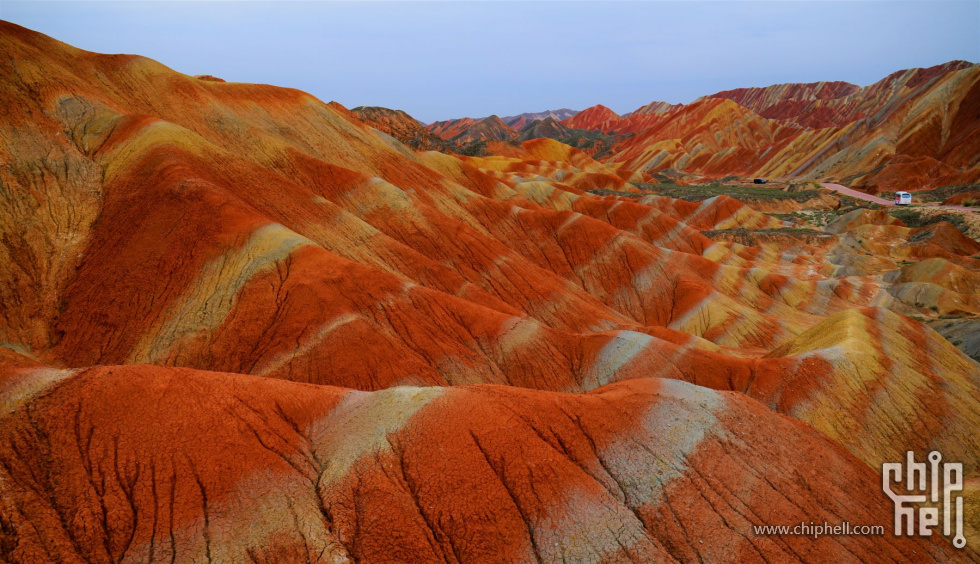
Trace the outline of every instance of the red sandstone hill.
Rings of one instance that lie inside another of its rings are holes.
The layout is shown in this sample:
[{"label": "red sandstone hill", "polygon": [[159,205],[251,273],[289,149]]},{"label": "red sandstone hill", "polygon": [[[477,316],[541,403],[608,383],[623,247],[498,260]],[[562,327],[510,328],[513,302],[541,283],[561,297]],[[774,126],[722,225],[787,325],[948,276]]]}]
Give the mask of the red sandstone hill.
[{"label": "red sandstone hill", "polygon": [[425,127],[443,139],[448,140],[460,134],[469,126],[480,121],[469,117],[434,122]]},{"label": "red sandstone hill", "polygon": [[763,88],[743,88],[721,92],[704,98],[728,98],[767,118],[785,120],[802,125],[815,128],[845,125],[872,115],[894,103],[895,99],[902,97],[928,86],[948,79],[947,74],[972,68],[977,65],[963,61],[952,61],[947,63],[924,69],[919,68],[895,72],[879,82],[864,88],[845,82],[823,82],[803,84],[796,83],[776,85]]},{"label": "red sandstone hill", "polygon": [[507,141],[515,139],[518,133],[509,127],[497,116],[493,115],[468,126],[456,135],[449,139],[450,143],[465,144],[488,141]]},{"label": "red sandstone hill", "polygon": [[744,89],[715,95],[708,98],[727,98],[781,124],[803,127],[787,150],[781,154],[774,149],[766,165],[754,171],[753,175],[776,175],[803,178],[836,178],[871,191],[923,188],[980,180],[980,112],[980,67],[970,63],[955,61],[926,69],[899,71],[871,86],[860,88],[844,83],[821,83],[805,85],[782,85],[761,89]]},{"label": "red sandstone hill", "polygon": [[730,99],[766,118],[789,120],[799,125],[820,128],[843,124],[863,117],[853,105],[847,108],[847,112],[835,111],[835,106],[843,108],[848,98],[861,92],[861,87],[845,82],[820,82],[804,84],[795,83],[776,85],[763,88],[743,88],[725,91],[704,97]]},{"label": "red sandstone hill", "polygon": [[662,114],[678,106],[678,104],[671,104],[667,102],[659,101],[655,101],[641,107],[634,111],[623,116],[627,118],[635,114]]},{"label": "red sandstone hill", "polygon": [[[869,87],[860,88],[844,83],[792,84],[730,91],[703,98],[691,104],[669,107],[656,103],[651,112],[636,111],[624,119],[587,127],[606,132],[635,134],[614,147],[603,159],[630,170],[650,172],[671,169],[704,176],[756,176],[841,181],[871,192],[899,189],[911,190],[980,180],[980,113],[980,66],[960,61],[934,67],[898,72]],[[719,105],[717,100],[728,100],[730,105]]]},{"label": "red sandstone hill", "polygon": [[[874,214],[845,216],[820,238],[799,239],[785,222],[724,195],[690,202],[644,193],[631,183],[635,172],[552,139],[485,143],[495,150],[482,157],[413,150],[344,108],[290,88],[197,80],[142,57],[88,53],[12,24],[0,23],[0,108],[0,373],[0,559],[7,561],[254,561],[627,560],[899,560],[911,553],[944,562],[976,558],[975,551],[955,551],[944,537],[761,537],[751,525],[822,521],[890,525],[894,508],[880,490],[880,463],[937,450],[962,463],[970,480],[980,475],[980,366],[915,317],[980,316],[977,249],[949,223],[914,229]],[[763,142],[788,144],[794,128],[753,114],[729,100],[708,100],[663,113],[684,112],[654,134],[675,137],[693,167],[722,166],[681,135],[738,147],[745,159],[762,158]],[[713,234],[728,230],[779,234],[746,246]]]},{"label": "red sandstone hill", "polygon": [[378,130],[394,137],[416,150],[444,150],[449,147],[441,138],[434,134],[419,122],[403,111],[377,107],[363,107],[355,107],[351,111],[360,120]]},{"label": "red sandstone hill", "polygon": [[[874,193],[887,190],[913,190],[980,181],[980,65],[956,60],[934,67],[899,71],[870,86],[862,87],[843,82],[825,82],[736,89],[705,96],[688,105],[653,102],[621,117],[605,106],[596,105],[560,122],[564,127],[586,130],[606,136],[600,152],[602,160],[622,169],[649,174],[668,169],[709,178],[732,176],[838,181]],[[469,119],[433,124],[428,127],[448,140],[475,122]],[[717,99],[733,101],[734,105],[721,112],[705,112]],[[499,132],[492,138],[505,139]]]},{"label": "red sandstone hill", "polygon": [[553,118],[547,116],[547,118],[530,122],[519,132],[521,140],[539,139],[543,138],[554,139],[561,139],[569,135],[569,129],[561,124]]},{"label": "red sandstone hill", "polygon": [[690,561],[737,557],[743,560],[794,560],[809,552],[828,559],[897,560],[914,553],[930,559],[954,561],[960,555],[948,545],[916,537],[763,537],[746,532],[777,517],[787,522],[890,522],[893,510],[883,502],[876,473],[804,424],[776,415],[741,395],[720,393],[672,380],[636,380],[582,395],[544,394],[509,387],[403,388],[367,393],[245,376],[158,367],[106,367],[87,371],[35,398],[0,423],[0,457],[13,539],[4,555],[14,561],[220,560],[285,562],[498,560]]},{"label": "red sandstone hill", "polygon": [[579,112],[565,108],[556,110],[550,110],[542,112],[523,113],[515,116],[507,116],[500,118],[507,126],[516,131],[521,131],[524,127],[533,122],[550,118],[555,121],[560,121],[570,118]]},{"label": "red sandstone hill", "polygon": [[573,128],[601,131],[612,131],[617,123],[621,120],[620,116],[608,108],[602,105],[597,105],[586,109],[567,119],[562,121],[562,125]]},{"label": "red sandstone hill", "polygon": [[496,115],[478,120],[467,118],[433,123],[426,127],[432,132],[449,142],[450,146],[459,147],[481,142],[498,141],[509,141],[515,139],[518,135],[517,131],[513,130]]}]

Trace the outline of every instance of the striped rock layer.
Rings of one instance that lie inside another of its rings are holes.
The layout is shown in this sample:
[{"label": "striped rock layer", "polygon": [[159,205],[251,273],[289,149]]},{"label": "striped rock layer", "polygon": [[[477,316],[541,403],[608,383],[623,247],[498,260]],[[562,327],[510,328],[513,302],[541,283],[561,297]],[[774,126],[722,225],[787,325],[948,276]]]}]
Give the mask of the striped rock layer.
[{"label": "striped rock layer", "polygon": [[551,139],[525,140],[508,155],[465,157],[414,151],[338,106],[291,89],[194,79],[141,57],[87,53],[11,24],[2,23],[0,154],[0,555],[10,561],[183,561],[672,560],[895,560],[909,554],[944,560],[972,557],[939,538],[755,536],[751,525],[823,521],[889,525],[893,507],[877,486],[880,463],[938,449],[978,476],[980,366],[912,316],[976,315],[980,246],[945,223],[915,230],[876,216],[845,217],[820,239],[760,238],[753,245],[710,238],[701,232],[734,229],[777,232],[784,224],[724,196],[695,203],[654,196],[600,197],[587,192],[601,187],[628,193],[632,174]]},{"label": "striped rock layer", "polygon": [[834,179],[871,192],[887,190],[910,190],[980,181],[980,66],[960,61],[929,68],[900,71],[864,89],[845,83],[788,84],[720,92],[689,104],[655,108],[656,112],[639,110],[625,118],[600,120],[590,126],[582,119],[589,109],[573,117],[578,127],[597,129],[611,133],[635,133],[618,144],[604,160],[635,171],[676,170],[709,177],[736,176],[805,179]]},{"label": "striped rock layer", "polygon": [[[955,61],[936,66],[899,71],[866,88],[839,81],[735,89],[702,97],[689,104],[654,102],[622,116],[600,103],[559,122],[563,127],[605,135],[606,141],[601,144],[601,160],[611,166],[638,174],[679,173],[708,179],[730,177],[808,180],[831,180],[872,192],[919,189],[980,181],[980,66],[974,63]],[[479,120],[464,118],[429,124],[428,129],[444,139],[467,141],[514,139],[520,127],[510,131],[490,118]],[[543,137],[570,140],[569,132],[552,127],[527,130]],[[497,155],[500,149],[488,145],[487,150]]]}]

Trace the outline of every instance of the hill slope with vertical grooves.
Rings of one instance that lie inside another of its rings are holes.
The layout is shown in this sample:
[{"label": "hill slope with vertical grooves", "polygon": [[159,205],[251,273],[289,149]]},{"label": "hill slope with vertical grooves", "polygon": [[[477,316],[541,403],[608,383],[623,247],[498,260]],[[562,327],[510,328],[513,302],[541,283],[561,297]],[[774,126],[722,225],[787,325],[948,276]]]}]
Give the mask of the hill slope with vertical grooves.
[{"label": "hill slope with vertical grooves", "polygon": [[[924,324],[905,316],[976,315],[977,250],[948,223],[916,230],[878,217],[846,218],[820,246],[786,239],[745,246],[704,235],[723,229],[780,230],[790,226],[724,195],[693,203],[644,193],[631,183],[632,173],[548,138],[503,144],[499,154],[463,157],[414,150],[364,124],[358,114],[292,89],[197,80],[142,57],[88,53],[11,24],[0,23],[1,60],[0,169],[0,504],[0,556],[12,562],[226,559],[230,561],[469,560],[504,554],[514,560],[713,560],[723,553],[753,560],[799,559],[816,551],[832,559],[896,560],[913,551],[943,560],[971,559],[939,537],[758,537],[750,526],[822,520],[889,525],[893,506],[880,492],[876,468],[904,451],[943,450],[977,476],[980,366]],[[711,101],[703,111],[735,112],[730,101]]]},{"label": "hill slope with vertical grooves", "polygon": [[[705,96],[688,105],[654,102],[621,116],[599,103],[560,122],[563,126],[604,135],[615,141],[600,151],[602,161],[637,173],[678,172],[703,178],[756,177],[839,182],[872,193],[899,190],[918,190],[941,186],[980,182],[980,68],[974,63],[955,61],[932,67],[898,71],[870,86],[862,87],[843,82],[824,82],[735,89]],[[430,129],[448,139],[475,126],[469,118],[431,125]],[[568,142],[568,138],[552,128],[540,131],[542,136]],[[498,132],[493,138],[513,137]]]}]

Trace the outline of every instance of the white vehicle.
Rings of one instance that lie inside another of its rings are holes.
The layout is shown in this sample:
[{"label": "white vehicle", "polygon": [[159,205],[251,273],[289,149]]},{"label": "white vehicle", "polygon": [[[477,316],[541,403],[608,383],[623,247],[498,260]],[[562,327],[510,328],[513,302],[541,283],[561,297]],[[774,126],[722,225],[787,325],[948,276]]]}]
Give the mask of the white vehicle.
[{"label": "white vehicle", "polygon": [[912,205],[912,196],[909,192],[900,191],[895,193],[895,205]]}]

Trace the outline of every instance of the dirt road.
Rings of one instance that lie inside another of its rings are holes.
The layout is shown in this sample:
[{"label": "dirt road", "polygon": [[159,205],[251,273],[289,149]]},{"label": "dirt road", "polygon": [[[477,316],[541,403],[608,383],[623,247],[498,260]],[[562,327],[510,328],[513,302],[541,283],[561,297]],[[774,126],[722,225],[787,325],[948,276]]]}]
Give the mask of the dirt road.
[{"label": "dirt road", "polygon": [[[864,193],[838,184],[828,183],[820,183],[820,185],[828,189],[837,191],[842,194],[874,203],[886,206],[895,206],[894,202]],[[938,208],[957,211],[974,212],[980,211],[980,209],[962,206],[955,206],[933,205],[924,204],[931,208]],[[913,193],[913,201],[916,194]]]}]

